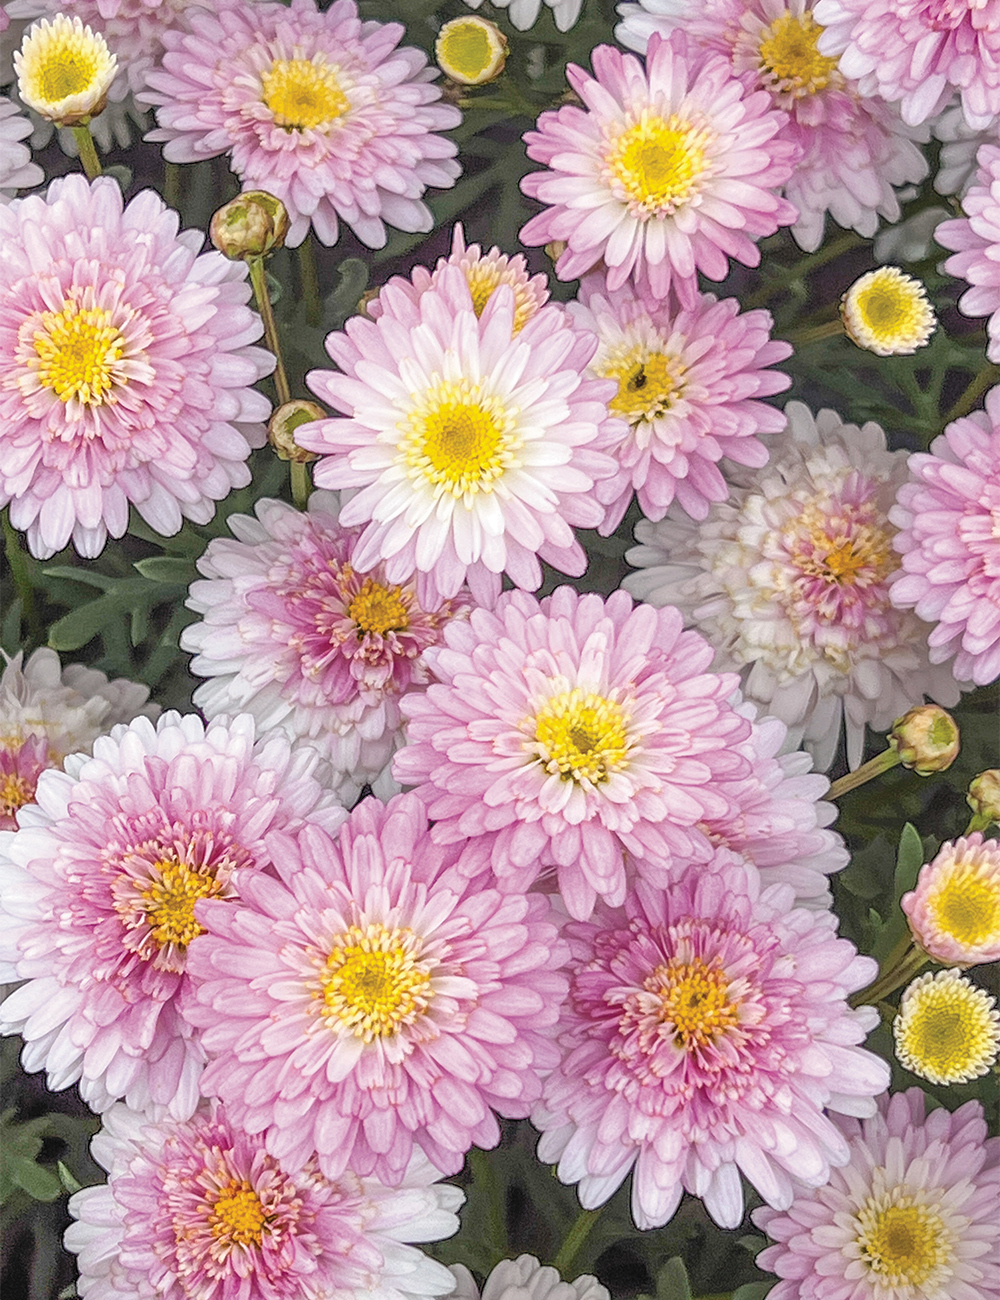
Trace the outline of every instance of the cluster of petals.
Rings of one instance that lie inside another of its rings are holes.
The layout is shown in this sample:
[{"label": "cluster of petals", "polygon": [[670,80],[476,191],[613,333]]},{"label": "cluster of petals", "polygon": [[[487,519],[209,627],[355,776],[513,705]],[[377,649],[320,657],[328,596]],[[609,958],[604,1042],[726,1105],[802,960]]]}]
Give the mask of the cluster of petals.
[{"label": "cluster of petals", "polygon": [[932,443],[928,453],[915,453],[909,460],[911,480],[901,486],[890,517],[899,530],[893,542],[902,555],[902,571],[891,586],[892,601],[901,608],[913,608],[919,617],[935,625],[929,636],[931,662],[944,663],[954,658],[953,670],[957,679],[985,686],[1000,676],[1000,531],[996,525],[1000,512],[1000,387],[992,388],[986,397],[985,409],[955,421]]},{"label": "cluster of petals", "polygon": [[92,757],[77,753],[39,776],[35,803],[20,810],[18,831],[0,833],[0,979],[25,981],[0,1007],[0,1032],[23,1036],[25,1070],[47,1069],[49,1087],[56,1092],[79,1080],[81,1096],[97,1111],[123,1097],[138,1110],[163,1105],[180,1118],[194,1111],[204,1053],[181,1016],[181,1004],[191,994],[185,970],[190,940],[200,931],[192,907],[200,896],[233,897],[235,868],[248,873],[271,865],[263,839],[271,829],[294,830],[308,817],[333,830],[346,814],[317,779],[318,754],[306,750],[292,755],[284,737],[271,737],[255,746],[253,720],[247,716],[205,724],[196,716],[167,713],[154,725],[143,716],[94,741]]},{"label": "cluster of petals", "polygon": [[402,693],[418,689],[429,680],[423,652],[441,639],[442,626],[468,606],[464,595],[423,608],[412,584],[389,584],[381,564],[365,575],[353,563],[359,532],[339,525],[337,495],[319,490],[311,495],[307,513],[272,498],[256,502],[255,516],[231,515],[227,521],[235,539],[214,538],[197,563],[204,580],[192,584],[188,605],[202,617],[182,633],[181,647],[195,654],[190,671],[209,680],[195,691],[194,702],[207,717],[248,711],[256,718],[259,733],[277,729],[316,748],[331,763],[343,798],[380,779],[399,737],[402,721],[398,701]]},{"label": "cluster of petals", "polygon": [[532,1300],[610,1300],[609,1291],[591,1275],[582,1275],[571,1283],[562,1280],[555,1268],[540,1265],[538,1258],[525,1254],[516,1259],[500,1261],[486,1278],[481,1292],[468,1268],[462,1265],[452,1265],[451,1271],[457,1282],[451,1300],[525,1300],[527,1296]]},{"label": "cluster of petals", "polygon": [[965,315],[975,317],[988,316],[987,329],[988,338],[987,357],[994,362],[1000,361],[1000,215],[1000,147],[995,144],[983,144],[977,154],[978,169],[975,182],[961,200],[965,216],[941,222],[935,229],[934,240],[954,252],[943,265],[949,274],[966,280],[971,287],[962,294],[958,306]]},{"label": "cluster of petals", "polygon": [[505,593],[494,610],[474,609],[468,621],[447,626],[443,646],[427,653],[435,679],[426,692],[403,698],[408,743],[393,758],[397,780],[417,787],[428,808],[437,842],[456,844],[472,839],[465,857],[469,869],[490,865],[504,891],[525,889],[544,867],[556,867],[561,895],[572,916],[586,919],[599,895],[617,907],[624,902],[627,884],[625,850],[661,885],[673,855],[711,856],[700,822],[734,816],[737,806],[719,790],[719,781],[749,776],[750,763],[733,748],[750,735],[750,723],[727,702],[736,684],[735,675],[707,673],[713,651],[699,635],[684,632],[677,610],[636,607],[623,592],[607,599],[562,587],[540,602],[523,592]]},{"label": "cluster of petals", "polygon": [[551,303],[537,311],[519,331],[515,331],[516,294],[509,284],[500,284],[478,313],[462,267],[439,266],[440,283],[418,294],[390,283],[381,290],[379,319],[353,316],[344,332],[329,334],[325,347],[341,371],[313,370],[307,380],[319,399],[345,415],[296,428],[296,442],[322,456],[313,473],[319,487],[358,489],[340,512],[343,525],[364,527],[353,558],[362,573],[383,561],[389,582],[405,582],[415,575],[421,600],[451,598],[466,579],[476,601],[489,605],[499,596],[503,572],[518,586],[535,590],[542,581],[540,558],[574,577],[585,572],[586,557],[572,527],[597,527],[604,511],[593,495],[594,482],[615,472],[615,461],[600,449],[613,435],[606,405],[615,385],[583,374],[597,347],[597,337],[574,327],[564,309]]},{"label": "cluster of petals", "polygon": [[267,1151],[297,1170],[315,1157],[325,1177],[337,1178],[348,1168],[396,1185],[417,1147],[445,1174],[458,1172],[470,1147],[491,1148],[501,1136],[494,1109],[507,1118],[525,1117],[541,1092],[541,1078],[558,1060],[552,1036],[566,991],[565,950],[546,895],[501,895],[483,879],[471,880],[454,866],[459,851],[432,842],[424,806],[414,794],[404,794],[385,804],[369,797],[354,809],[336,841],[316,826],[268,840],[280,881],[262,873],[237,873],[238,905],[206,900],[197,911],[207,931],[190,946],[189,965],[199,999],[185,1013],[200,1027],[205,1048],[214,1058],[202,1077],[203,1091],[224,1101],[232,1119],[252,1134],[264,1133]]},{"label": "cluster of petals", "polygon": [[710,864],[691,863],[666,893],[640,882],[621,911],[599,910],[591,922],[569,923],[564,931],[572,949],[570,997],[561,1021],[562,1062],[549,1078],[531,1120],[543,1132],[537,1155],[545,1163],[558,1161],[558,1177],[576,1185],[584,1208],[600,1206],[632,1172],[631,1205],[637,1227],[658,1227],[671,1219],[685,1189],[701,1199],[720,1227],[738,1227],[744,1212],[741,1172],[769,1205],[787,1210],[796,1186],[819,1187],[848,1159],[847,1143],[824,1109],[865,1116],[874,1113],[873,1098],[889,1084],[889,1066],[857,1045],[879,1021],[875,1008],[849,1009],[846,998],[874,978],[876,963],[836,936],[836,917],[829,911],[794,908],[789,885],[760,886],[758,875],[723,849]]},{"label": "cluster of petals", "polygon": [[778,1275],[779,1281],[769,1293],[773,1300],[918,1300],[995,1300],[1000,1294],[1000,1138],[989,1136],[981,1102],[969,1101],[952,1112],[942,1105],[926,1113],[927,1098],[919,1088],[880,1097],[877,1114],[865,1119],[834,1117],[848,1146],[849,1160],[821,1188],[797,1190],[791,1205],[783,1209],[763,1208],[754,1211],[754,1222],[775,1242],[757,1256],[758,1266]]},{"label": "cluster of petals", "polygon": [[1000,842],[994,839],[984,841],[981,831],[946,842],[932,861],[922,867],[914,889],[902,895],[901,905],[916,941],[934,960],[946,965],[972,965],[1000,961]]},{"label": "cluster of petals", "polygon": [[619,388],[608,407],[622,422],[622,437],[609,447],[619,464],[617,474],[596,484],[597,498],[607,507],[600,531],[608,535],[618,527],[635,492],[645,517],[659,521],[674,500],[695,519],[705,518],[711,502],[725,500],[731,490],[717,463],[724,457],[738,464],[762,467],[769,453],[756,434],[780,432],[786,421],[781,411],[761,400],[790,386],[789,376],[766,368],[791,356],[791,345],[771,338],[772,317],[764,309],[741,313],[737,301],[698,293],[691,307],[674,310],[668,302],[650,303],[627,285],[611,291],[602,275],[585,276],[577,302],[568,306],[575,324],[597,335],[600,345],[588,371],[596,377],[616,379]]},{"label": "cluster of petals", "polygon": [[523,192],[548,206],[521,229],[521,240],[530,245],[561,241],[567,244],[555,267],[560,278],[572,279],[605,263],[609,289],[617,289],[631,276],[640,289],[659,299],[675,291],[685,306],[694,306],[698,272],[718,281],[727,276],[730,256],[753,267],[761,260],[755,240],[795,221],[797,209],[775,193],[789,178],[798,149],[780,136],[787,116],[773,107],[767,92],[749,90],[723,55],[695,47],[677,30],[665,39],[650,38],[645,70],[637,57],[600,45],[591,55],[595,76],[570,63],[566,77],[585,107],[570,105],[540,115],[537,130],[525,134],[528,156],[549,168],[523,178]]},{"label": "cluster of petals", "polygon": [[333,1180],[322,1177],[313,1164],[292,1174],[267,1153],[261,1140],[232,1123],[223,1107],[208,1103],[187,1121],[164,1119],[155,1122],[121,1104],[110,1108],[92,1144],[93,1157],[109,1172],[107,1184],[78,1191],[68,1205],[74,1220],[66,1234],[66,1247],[78,1256],[80,1295],[88,1300],[241,1300],[321,1300],[365,1296],[377,1300],[423,1300],[450,1292],[455,1282],[448,1270],[408,1243],[432,1241],[455,1233],[463,1195],[457,1188],[437,1183],[438,1173],[417,1155],[399,1187],[391,1189],[348,1171]]},{"label": "cluster of petals", "polygon": [[[537,21],[542,10],[542,0],[490,0],[493,7],[505,10],[512,24],[517,30],[522,31],[532,28]],[[545,0],[546,7],[551,10],[556,27],[561,33],[573,27],[580,15],[583,0]],[[484,0],[465,0],[466,5],[474,9],[479,9]]]},{"label": "cluster of petals", "polygon": [[273,355],[250,345],[263,333],[260,318],[247,305],[251,293],[246,266],[214,251],[199,255],[204,236],[197,229],[178,234],[178,218],[152,190],[143,191],[126,206],[116,180],[72,175],[53,182],[45,197],[28,196],[0,209],[0,505],[10,504],[11,525],[26,531],[30,550],[41,559],[50,557],[70,541],[87,557],[97,556],[109,535],[120,538],[127,526],[129,502],[161,536],[178,532],[184,517],[207,524],[219,499],[251,481],[246,462],[252,446],[263,444],[269,404],[252,386],[274,367]]},{"label": "cluster of petals", "polygon": [[29,189],[41,183],[45,178],[41,168],[32,161],[30,146],[22,142],[32,133],[32,124],[19,110],[18,106],[5,96],[0,96],[0,204],[8,204],[19,189]]},{"label": "cluster of petals", "polygon": [[944,110],[931,124],[933,137],[941,142],[938,170],[934,180],[934,188],[941,195],[957,194],[963,199],[975,182],[978,169],[977,156],[981,145],[995,143],[1000,129],[1000,114],[983,129],[973,129],[966,121],[959,104],[955,103]]},{"label": "cluster of petals", "polygon": [[183,164],[226,153],[246,189],[265,189],[283,201],[292,221],[287,244],[299,245],[311,227],[327,246],[336,243],[342,219],[368,247],[381,247],[387,241],[386,224],[407,231],[430,231],[434,220],[422,197],[427,187],[450,188],[460,171],[455,143],[436,133],[459,125],[461,113],[443,102],[423,51],[399,44],[405,29],[398,23],[361,22],[354,0],[337,0],[323,12],[313,0],[293,0],[288,4],[227,0],[214,12],[198,9],[188,12],[189,31],[167,30],[162,67],[147,72],[142,101],[157,106],[158,127],[147,138],[164,142],[164,157]]}]

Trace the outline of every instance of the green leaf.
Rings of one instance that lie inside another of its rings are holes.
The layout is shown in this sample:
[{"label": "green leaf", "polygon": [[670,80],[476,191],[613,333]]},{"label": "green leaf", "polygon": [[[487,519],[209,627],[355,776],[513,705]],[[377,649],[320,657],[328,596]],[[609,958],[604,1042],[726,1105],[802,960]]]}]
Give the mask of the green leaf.
[{"label": "green leaf", "polygon": [[734,1291],[731,1300],[762,1300],[776,1284],[774,1280],[745,1283]]},{"label": "green leaf", "polygon": [[119,603],[113,596],[109,595],[96,600],[85,603],[56,621],[49,630],[48,646],[58,651],[76,650],[85,645],[101,632],[111,619],[115,617],[119,608]]},{"label": "green leaf", "polygon": [[678,1256],[674,1256],[661,1268],[657,1276],[656,1300],[691,1300],[692,1292],[687,1270],[683,1260]]},{"label": "green leaf", "polygon": [[103,591],[113,589],[120,579],[96,571],[92,569],[68,565],[47,566],[43,571],[45,576],[65,579],[82,584],[98,588]]},{"label": "green leaf", "polygon": [[30,1159],[16,1158],[11,1163],[11,1174],[13,1181],[33,1199],[44,1202],[54,1201],[64,1192],[59,1179],[54,1173]]},{"label": "green leaf", "polygon": [[179,557],[157,556],[135,562],[133,567],[144,577],[159,583],[174,583],[187,586],[198,576],[195,565],[191,560]]},{"label": "green leaf", "polygon": [[59,1179],[64,1189],[71,1194],[81,1190],[82,1185],[62,1161],[56,1161],[56,1167]]},{"label": "green leaf", "polygon": [[920,869],[925,861],[923,845],[920,834],[911,822],[907,822],[904,826],[900,837],[894,882],[894,901],[898,905],[904,893],[913,889]]}]

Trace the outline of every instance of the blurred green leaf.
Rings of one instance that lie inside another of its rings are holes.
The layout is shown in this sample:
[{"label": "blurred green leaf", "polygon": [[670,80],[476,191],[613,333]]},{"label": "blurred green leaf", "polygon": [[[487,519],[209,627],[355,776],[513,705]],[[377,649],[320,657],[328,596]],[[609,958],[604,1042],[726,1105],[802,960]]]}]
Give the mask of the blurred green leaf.
[{"label": "blurred green leaf", "polygon": [[691,1285],[684,1262],[679,1256],[674,1256],[667,1261],[657,1274],[656,1300],[692,1300]]}]

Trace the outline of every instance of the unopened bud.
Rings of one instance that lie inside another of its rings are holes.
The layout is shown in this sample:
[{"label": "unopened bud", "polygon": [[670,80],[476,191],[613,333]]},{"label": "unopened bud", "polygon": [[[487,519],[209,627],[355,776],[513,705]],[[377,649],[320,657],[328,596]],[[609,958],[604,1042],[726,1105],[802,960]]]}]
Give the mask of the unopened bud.
[{"label": "unopened bud", "polygon": [[455,18],[442,26],[435,45],[435,53],[438,65],[448,78],[463,85],[472,86],[486,84],[500,75],[504,67],[508,50],[508,40],[494,23],[484,18],[469,15]]},{"label": "unopened bud", "polygon": [[1000,769],[989,769],[976,776],[969,785],[967,796],[967,803],[977,818],[982,820],[984,827],[994,823],[1000,823]]},{"label": "unopened bud", "polygon": [[914,707],[895,722],[889,734],[890,743],[898,754],[902,765],[915,771],[922,776],[947,769],[954,761],[960,751],[960,736],[958,727],[951,715],[941,707],[932,704]]},{"label": "unopened bud", "polygon": [[268,429],[268,440],[280,459],[305,464],[319,459],[318,455],[299,446],[294,439],[294,431],[304,424],[325,418],[327,412],[316,403],[301,398],[280,405],[272,414]]},{"label": "unopened bud", "polygon": [[287,210],[281,200],[266,191],[253,190],[244,192],[218,210],[211,219],[210,234],[213,245],[230,260],[243,260],[266,255],[283,246],[290,227]]}]

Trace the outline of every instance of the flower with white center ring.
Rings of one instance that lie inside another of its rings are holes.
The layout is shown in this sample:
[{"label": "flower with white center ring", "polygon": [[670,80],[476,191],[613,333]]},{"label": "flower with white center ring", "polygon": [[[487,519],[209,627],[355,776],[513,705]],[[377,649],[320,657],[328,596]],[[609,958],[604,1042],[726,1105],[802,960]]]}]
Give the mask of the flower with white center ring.
[{"label": "flower with white center ring", "polygon": [[900,271],[898,267],[884,266],[861,276],[842,297],[840,310],[846,334],[857,346],[881,356],[908,355],[927,345],[937,326],[937,320],[922,283]]},{"label": "flower with white center ring", "polygon": [[117,72],[117,58],[109,49],[104,37],[83,24],[78,16],[71,19],[64,14],[59,14],[50,22],[44,18],[29,29],[20,48],[14,55],[14,64],[21,100],[44,118],[62,127],[86,122],[103,111],[109,90]]},{"label": "flower with white center ring", "polygon": [[945,1085],[969,1081],[987,1073],[995,1063],[1000,1049],[1000,1014],[996,1007],[996,999],[964,977],[958,969],[924,974],[911,982],[904,991],[893,1026],[896,1054],[900,1063],[914,1074],[931,1082]]}]

